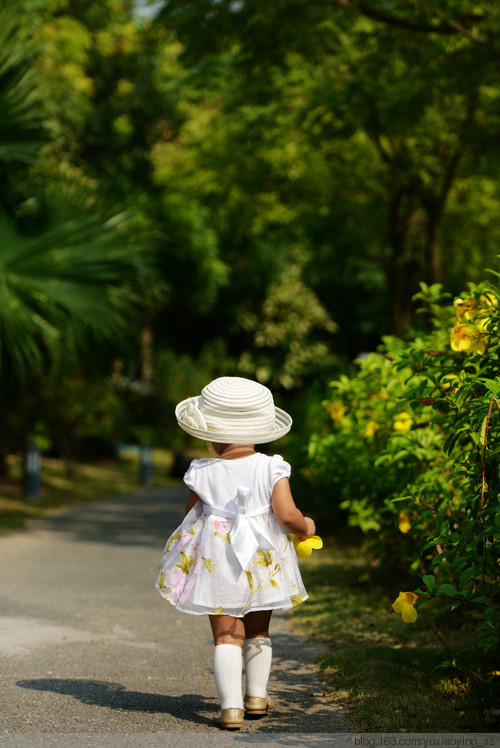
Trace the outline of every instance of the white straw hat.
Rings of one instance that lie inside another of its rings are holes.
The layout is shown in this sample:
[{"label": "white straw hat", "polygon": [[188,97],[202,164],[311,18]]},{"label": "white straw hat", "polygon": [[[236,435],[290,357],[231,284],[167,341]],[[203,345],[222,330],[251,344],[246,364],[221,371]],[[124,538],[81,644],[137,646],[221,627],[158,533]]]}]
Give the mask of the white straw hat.
[{"label": "white straw hat", "polygon": [[261,444],[273,441],[285,435],[291,429],[292,419],[285,411],[275,407],[271,391],[266,387],[254,381],[239,377],[221,377],[214,380],[204,387],[200,396],[188,398],[177,405],[175,413],[180,427],[194,437],[213,442],[229,444]]}]

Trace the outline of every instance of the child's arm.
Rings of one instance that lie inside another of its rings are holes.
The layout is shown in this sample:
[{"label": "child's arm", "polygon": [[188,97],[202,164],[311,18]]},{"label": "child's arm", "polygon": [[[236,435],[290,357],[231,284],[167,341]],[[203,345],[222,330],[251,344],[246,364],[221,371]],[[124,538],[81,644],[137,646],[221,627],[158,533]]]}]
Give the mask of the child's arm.
[{"label": "child's arm", "polygon": [[305,517],[302,513],[296,506],[291,493],[288,478],[282,478],[275,484],[271,499],[273,511],[280,525],[286,530],[304,538],[313,536],[316,531],[315,523],[311,518]]},{"label": "child's arm", "polygon": [[185,510],[185,517],[189,512],[193,507],[194,507],[197,502],[201,500],[200,498],[194,491],[190,490]]}]

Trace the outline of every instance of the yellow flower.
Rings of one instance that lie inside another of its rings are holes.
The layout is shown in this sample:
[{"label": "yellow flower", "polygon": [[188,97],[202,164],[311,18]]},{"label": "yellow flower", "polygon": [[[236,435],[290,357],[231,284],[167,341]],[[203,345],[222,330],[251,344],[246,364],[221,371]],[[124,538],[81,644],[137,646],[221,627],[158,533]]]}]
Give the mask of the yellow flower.
[{"label": "yellow flower", "polygon": [[312,549],[321,549],[323,546],[323,541],[319,536],[315,535],[309,538],[304,539],[303,537],[291,533],[290,536],[294,545],[297,555],[304,557],[309,557],[312,553]]},{"label": "yellow flower", "polygon": [[168,541],[166,547],[165,552],[170,552],[171,543],[177,540],[181,540],[181,536],[179,532],[177,532],[171,536]]},{"label": "yellow flower", "polygon": [[399,529],[403,534],[407,534],[410,531],[411,527],[410,519],[408,515],[400,511],[399,516]]},{"label": "yellow flower", "polygon": [[414,605],[418,598],[417,594],[410,592],[400,592],[398,597],[393,604],[392,607],[395,612],[400,614],[404,623],[412,623],[416,621],[418,615]]},{"label": "yellow flower", "polygon": [[487,345],[487,337],[476,328],[468,324],[456,324],[452,329],[450,336],[450,340],[451,348],[456,351],[469,353],[476,352],[482,354],[485,352]]},{"label": "yellow flower", "polygon": [[480,303],[483,307],[496,308],[498,304],[498,298],[493,294],[489,292],[481,295],[479,299]]},{"label": "yellow flower", "polygon": [[461,299],[463,298],[457,298],[454,302],[454,306],[457,320],[461,322],[462,318],[468,321],[472,321],[478,313],[477,304],[476,300],[473,298]]},{"label": "yellow flower", "polygon": [[217,564],[210,559],[205,557],[202,557],[203,561],[204,561],[205,569],[209,571],[211,573],[213,569],[215,569],[217,565]]},{"label": "yellow flower", "polygon": [[401,412],[401,413],[394,415],[393,430],[403,432],[408,432],[411,428],[413,421],[410,415],[405,412]]},{"label": "yellow flower", "polygon": [[475,320],[475,326],[477,330],[481,333],[485,333],[488,331],[488,327],[487,323],[491,318],[487,315],[483,314]]},{"label": "yellow flower", "polygon": [[247,576],[251,593],[253,593],[254,587],[253,579],[252,575],[250,571],[245,571],[245,573]]},{"label": "yellow flower", "polygon": [[365,428],[364,435],[365,438],[371,438],[379,427],[378,425],[375,421],[371,420],[367,424]]},{"label": "yellow flower", "polygon": [[180,568],[184,574],[188,574],[191,567],[195,562],[194,558],[191,556],[187,557],[183,551],[180,551],[180,556],[181,562],[174,565]]},{"label": "yellow flower", "polygon": [[474,321],[477,315],[487,310],[495,309],[498,304],[498,300],[494,294],[488,292],[479,296],[479,300],[471,297],[465,299],[459,298],[454,301],[454,305],[457,321],[464,319],[467,321]]},{"label": "yellow flower", "polygon": [[452,387],[454,391],[458,390],[460,386],[459,384],[459,380],[458,376],[453,374],[449,374],[444,376],[441,381],[441,388],[444,392]]},{"label": "yellow flower", "polygon": [[256,553],[258,557],[253,563],[263,566],[270,566],[273,562],[273,555],[271,551],[256,550],[258,551]]},{"label": "yellow flower", "polygon": [[[471,330],[458,329],[456,334],[452,333],[452,348],[455,350],[464,350],[467,352],[475,352],[484,353],[486,346],[486,340],[479,334],[487,331],[487,324],[490,318],[490,313],[498,306],[498,301],[495,295],[491,293],[485,293],[480,296],[478,300],[474,298],[461,299],[461,298],[455,300],[454,304],[457,322],[454,329],[466,323],[473,323]],[[470,342],[463,341],[463,336],[470,338]],[[457,348],[454,345],[461,346]]]},{"label": "yellow flower", "polygon": [[346,412],[347,408],[339,401],[333,401],[325,406],[331,417],[334,421],[338,422],[342,420]]}]

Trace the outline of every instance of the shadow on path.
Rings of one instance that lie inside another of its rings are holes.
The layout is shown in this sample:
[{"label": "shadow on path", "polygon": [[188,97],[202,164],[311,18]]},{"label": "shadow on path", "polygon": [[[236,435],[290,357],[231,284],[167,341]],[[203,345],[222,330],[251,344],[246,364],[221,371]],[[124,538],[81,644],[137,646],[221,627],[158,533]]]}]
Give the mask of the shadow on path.
[{"label": "shadow on path", "polygon": [[84,503],[36,520],[30,524],[30,528],[71,535],[75,541],[125,545],[155,546],[161,551],[163,545],[182,519],[187,498],[187,488],[183,485],[151,489]]},{"label": "shadow on path", "polygon": [[[283,621],[277,620],[275,633],[271,635],[273,643],[273,665],[269,692],[275,701],[275,708],[266,718],[245,719],[245,731],[264,733],[288,732],[293,733],[346,733],[354,731],[342,710],[332,702],[331,697],[324,693],[320,678],[311,663],[318,649],[314,644],[298,640],[294,633],[283,631]],[[211,682],[208,696],[198,693],[169,694],[145,692],[131,689],[119,683],[95,679],[61,678],[46,678],[18,679],[15,684],[20,688],[38,691],[43,691],[70,697],[86,705],[136,714],[142,725],[142,719],[138,714],[164,714],[183,721],[193,729],[205,730],[212,727],[212,718],[217,708],[217,700],[213,698]],[[68,704],[61,703],[60,708],[68,708]]]},{"label": "shadow on path", "polygon": [[205,699],[198,694],[185,694],[173,697],[164,694],[146,693],[135,691],[129,691],[121,684],[96,680],[74,679],[41,678],[16,681],[19,687],[39,691],[45,691],[63,695],[70,696],[84,704],[118,710],[151,713],[164,713],[197,724],[211,724],[211,720],[201,714],[213,708],[213,700]]}]

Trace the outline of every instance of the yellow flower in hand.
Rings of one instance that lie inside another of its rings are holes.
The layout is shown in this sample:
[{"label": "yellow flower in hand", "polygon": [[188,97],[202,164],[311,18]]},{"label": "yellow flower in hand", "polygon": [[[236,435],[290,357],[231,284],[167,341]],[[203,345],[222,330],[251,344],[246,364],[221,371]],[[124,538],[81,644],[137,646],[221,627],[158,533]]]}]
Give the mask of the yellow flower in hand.
[{"label": "yellow flower in hand", "polygon": [[411,592],[400,592],[398,597],[393,604],[392,607],[395,612],[401,614],[402,620],[406,623],[412,623],[416,621],[418,615],[414,605],[419,596]]},{"label": "yellow flower in hand", "polygon": [[312,549],[321,549],[323,546],[323,540],[317,535],[305,539],[303,536],[298,536],[291,533],[290,536],[294,545],[297,555],[304,557],[309,557],[312,553]]}]

